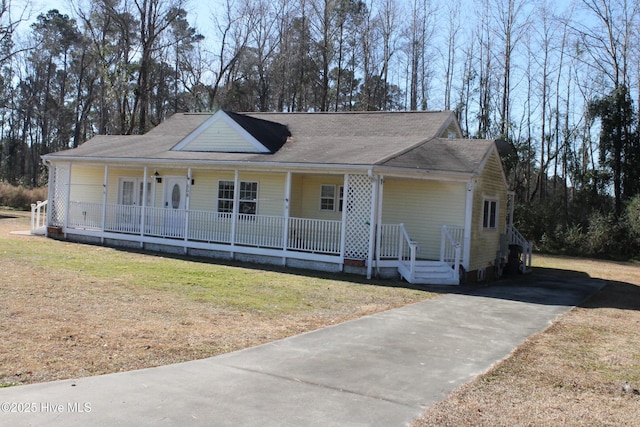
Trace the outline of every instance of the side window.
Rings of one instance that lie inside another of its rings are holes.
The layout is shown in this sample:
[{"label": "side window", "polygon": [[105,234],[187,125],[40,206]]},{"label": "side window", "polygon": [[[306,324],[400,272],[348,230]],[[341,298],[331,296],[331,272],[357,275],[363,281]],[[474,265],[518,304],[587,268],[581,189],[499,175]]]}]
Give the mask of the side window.
[{"label": "side window", "polygon": [[497,229],[498,201],[494,199],[485,199],[483,209],[483,229]]}]

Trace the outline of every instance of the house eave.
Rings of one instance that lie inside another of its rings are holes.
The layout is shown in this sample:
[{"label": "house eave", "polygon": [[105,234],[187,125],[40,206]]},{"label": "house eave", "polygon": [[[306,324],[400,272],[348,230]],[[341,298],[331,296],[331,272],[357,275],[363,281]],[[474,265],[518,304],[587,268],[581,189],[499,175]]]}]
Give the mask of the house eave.
[{"label": "house eave", "polygon": [[277,170],[296,171],[319,171],[335,173],[348,173],[352,172],[377,174],[402,178],[457,182],[467,182],[477,176],[478,173],[420,169],[413,169],[375,165],[366,165],[330,163],[325,164],[294,162],[260,162],[229,160],[195,160],[173,159],[143,158],[122,158],[84,157],[55,155],[45,155],[41,157],[45,163],[53,161],[90,163],[96,165],[103,165],[129,167],[136,166],[148,166],[172,168],[181,167],[199,167],[204,168],[211,167],[216,168],[223,167],[231,169],[240,168],[246,168],[254,170],[271,171]]},{"label": "house eave", "polygon": [[155,158],[130,158],[88,157],[66,156],[57,155],[53,156],[46,155],[41,157],[45,163],[62,161],[76,163],[74,162],[90,163],[96,165],[124,166],[124,167],[152,165],[158,167],[166,167],[171,168],[182,167],[186,168],[191,167],[215,167],[238,168],[242,167],[257,170],[272,170],[277,169],[290,171],[303,170],[330,170],[333,172],[343,172],[356,171],[361,173],[370,171],[374,165],[365,165],[333,163],[322,164],[316,163],[290,162],[261,162],[237,160],[195,160]]},{"label": "house eave", "polygon": [[396,167],[380,166],[375,166],[372,170],[374,174],[404,178],[418,179],[439,181],[460,182],[466,182],[478,176],[478,174],[474,172],[461,172],[437,170],[419,169],[412,169]]}]

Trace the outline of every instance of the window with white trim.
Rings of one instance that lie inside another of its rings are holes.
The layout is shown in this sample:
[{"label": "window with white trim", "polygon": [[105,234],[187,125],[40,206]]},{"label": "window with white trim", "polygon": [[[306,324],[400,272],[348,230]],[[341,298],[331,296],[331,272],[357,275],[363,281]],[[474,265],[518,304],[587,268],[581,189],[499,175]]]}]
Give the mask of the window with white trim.
[{"label": "window with white trim", "polygon": [[[239,191],[239,213],[242,214],[255,215],[257,212],[258,190],[258,182],[251,182],[241,181]],[[233,213],[234,208],[235,190],[235,185],[234,181],[219,181],[218,192],[218,213]]]},{"label": "window with white trim", "polygon": [[495,199],[486,199],[485,197],[483,205],[483,221],[482,223],[483,229],[490,230],[497,228],[498,220],[497,222],[498,214],[498,201]]},{"label": "window with white trim", "polygon": [[233,213],[234,193],[234,181],[219,181],[218,196],[218,207],[217,211],[220,213]]},{"label": "window with white trim", "polygon": [[243,214],[254,215],[257,213],[258,187],[258,182],[248,182],[240,181],[239,206],[239,213]]},{"label": "window with white trim", "polygon": [[327,184],[322,184],[321,188],[320,197],[320,210],[323,211],[338,212],[342,212],[343,206],[344,186],[339,186]]}]

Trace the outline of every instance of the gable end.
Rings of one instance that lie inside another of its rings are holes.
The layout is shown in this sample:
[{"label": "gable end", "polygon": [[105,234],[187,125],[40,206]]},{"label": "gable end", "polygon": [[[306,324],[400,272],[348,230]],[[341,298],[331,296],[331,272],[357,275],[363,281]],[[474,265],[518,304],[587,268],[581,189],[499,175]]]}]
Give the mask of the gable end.
[{"label": "gable end", "polygon": [[287,128],[281,124],[253,118],[225,111],[219,111],[207,120],[172,148],[171,151],[210,152],[239,153],[273,154],[282,147],[290,134]]}]

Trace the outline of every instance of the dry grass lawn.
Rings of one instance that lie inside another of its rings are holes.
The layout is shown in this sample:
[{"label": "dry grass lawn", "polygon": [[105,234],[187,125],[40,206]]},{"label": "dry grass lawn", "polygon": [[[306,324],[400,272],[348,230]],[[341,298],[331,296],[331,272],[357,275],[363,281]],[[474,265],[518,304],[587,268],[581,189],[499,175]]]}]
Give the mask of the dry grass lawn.
[{"label": "dry grass lawn", "polygon": [[425,299],[434,295],[419,290],[389,286],[378,286],[341,280],[335,276],[315,277],[245,268],[128,252],[97,246],[75,244],[32,236],[12,235],[10,231],[28,229],[29,222],[27,213],[0,211],[0,368],[0,386],[9,386],[137,369],[207,357],[248,347]]},{"label": "dry grass lawn", "polygon": [[541,256],[533,256],[538,269],[555,269],[554,274],[576,274],[585,273],[594,278],[601,278],[607,283],[601,292],[557,321],[547,330],[532,337],[509,357],[484,375],[454,391],[447,399],[430,408],[413,426],[640,426],[640,396],[637,391],[640,387],[640,266],[635,263],[623,263]]}]

